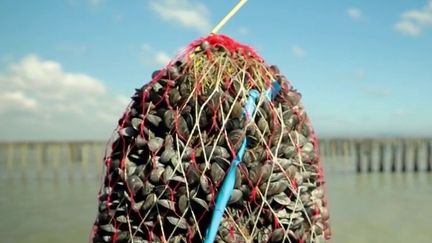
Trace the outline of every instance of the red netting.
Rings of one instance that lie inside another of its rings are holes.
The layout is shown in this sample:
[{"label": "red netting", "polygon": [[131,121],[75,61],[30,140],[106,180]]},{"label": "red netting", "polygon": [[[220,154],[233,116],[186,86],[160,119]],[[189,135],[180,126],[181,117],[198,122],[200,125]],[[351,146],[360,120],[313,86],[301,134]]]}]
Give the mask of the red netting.
[{"label": "red netting", "polygon": [[[243,140],[247,138],[247,150],[236,172],[237,176],[234,190],[223,217],[216,240],[220,242],[322,242],[330,237],[327,202],[324,191],[324,177],[319,158],[317,140],[300,100],[301,96],[289,83],[276,67],[266,65],[253,49],[222,35],[211,35],[193,42],[172,62],[164,69],[154,73],[150,82],[137,90],[130,105],[120,120],[108,148],[105,159],[105,175],[99,195],[99,208],[92,235],[92,242],[202,242],[213,211],[216,197],[222,181]],[[242,114],[250,89],[257,89],[261,94],[256,106],[256,113],[249,119]],[[283,87],[274,100],[270,101],[264,95],[274,79]]]}]

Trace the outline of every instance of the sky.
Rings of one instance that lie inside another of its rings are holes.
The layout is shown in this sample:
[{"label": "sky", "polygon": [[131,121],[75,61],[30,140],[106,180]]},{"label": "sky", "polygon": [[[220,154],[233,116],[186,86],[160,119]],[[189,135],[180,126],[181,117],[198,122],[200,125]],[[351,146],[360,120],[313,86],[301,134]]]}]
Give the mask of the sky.
[{"label": "sky", "polygon": [[[153,71],[166,65],[180,49],[192,41],[207,34],[237,1],[159,0],[124,1],[104,0],[66,0],[48,1],[0,0],[0,140],[108,140],[135,89],[148,82]],[[255,48],[268,64],[276,64],[301,93],[304,106],[319,137],[356,137],[432,136],[432,94],[432,0],[358,1],[339,0],[317,1],[295,1],[291,0],[269,1],[250,0],[220,31]]]}]

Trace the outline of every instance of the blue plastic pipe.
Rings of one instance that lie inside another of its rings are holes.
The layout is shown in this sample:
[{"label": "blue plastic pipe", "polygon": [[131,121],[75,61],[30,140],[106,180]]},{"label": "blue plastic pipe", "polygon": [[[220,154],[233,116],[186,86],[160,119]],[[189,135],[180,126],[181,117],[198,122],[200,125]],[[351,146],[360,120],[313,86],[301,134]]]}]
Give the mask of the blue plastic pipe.
[{"label": "blue plastic pipe", "polygon": [[[233,191],[236,179],[236,169],[238,165],[241,161],[243,157],[246,150],[247,144],[247,138],[244,138],[242,143],[235,158],[232,162],[219,191],[216,200],[215,206],[209,227],[207,230],[206,235],[204,241],[206,243],[213,243],[216,237],[217,232],[223,216],[225,209]],[[260,93],[254,89],[249,90],[249,96],[245,105],[244,114],[247,120],[248,119],[252,118],[256,110],[256,102],[259,97]],[[271,100],[277,95],[281,88],[278,82],[273,81],[272,86],[267,90],[265,94],[268,99]]]}]

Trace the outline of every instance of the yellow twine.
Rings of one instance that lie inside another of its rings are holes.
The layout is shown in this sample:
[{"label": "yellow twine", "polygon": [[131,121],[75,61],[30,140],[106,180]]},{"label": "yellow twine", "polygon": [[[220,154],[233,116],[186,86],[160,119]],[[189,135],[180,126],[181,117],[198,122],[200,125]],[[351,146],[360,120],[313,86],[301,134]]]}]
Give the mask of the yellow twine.
[{"label": "yellow twine", "polygon": [[[194,80],[196,73],[202,73],[207,72],[210,77],[205,77],[200,81],[203,89],[209,89],[212,85],[215,79],[209,78],[215,73],[210,73],[209,70],[204,70],[207,62],[209,62],[206,55],[202,53],[197,53],[193,52],[188,56],[192,62],[192,68],[191,70],[193,74],[190,74]],[[213,29],[210,33],[215,34],[236,14],[247,1],[248,0],[240,0],[221,20]],[[225,68],[228,73],[232,76],[236,69],[232,64],[233,63],[229,63]],[[200,50],[199,45],[195,50]],[[217,59],[222,57],[217,54]],[[211,62],[216,62],[216,59]]]},{"label": "yellow twine", "polygon": [[[240,0],[225,16],[212,30],[210,33],[215,34],[228,22],[230,18],[236,14],[240,9],[247,1],[248,0]],[[191,53],[188,57],[192,59],[195,55],[195,53]],[[199,47],[196,48],[199,50]]]},{"label": "yellow twine", "polygon": [[248,0],[240,0],[231,10],[219,23],[215,26],[211,32],[211,33],[216,34],[229,20],[232,16],[236,14],[239,10],[247,1]]}]

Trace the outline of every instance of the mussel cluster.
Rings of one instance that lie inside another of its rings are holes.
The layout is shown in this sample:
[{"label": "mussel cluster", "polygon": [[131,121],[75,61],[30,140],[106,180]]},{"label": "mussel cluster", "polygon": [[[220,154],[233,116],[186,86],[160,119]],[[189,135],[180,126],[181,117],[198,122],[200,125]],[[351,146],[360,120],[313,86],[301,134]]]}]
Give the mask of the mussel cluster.
[{"label": "mussel cluster", "polygon": [[[276,66],[269,66],[248,47],[237,43],[225,36],[212,35],[192,43],[188,49],[165,68],[154,73],[150,82],[136,91],[128,108],[121,119],[108,147],[105,159],[105,175],[99,197],[98,215],[93,228],[92,242],[202,242],[211,217],[218,191],[227,171],[243,140],[247,138],[247,149],[236,171],[236,182],[218,232],[216,242],[323,242],[330,237],[327,206],[324,190],[324,181],[317,146],[317,140],[300,100],[301,96],[289,83]],[[256,113],[249,117],[244,114],[244,106],[251,88],[261,91],[261,95],[256,105]],[[264,94],[274,80],[282,87],[273,100],[267,99]]]}]

